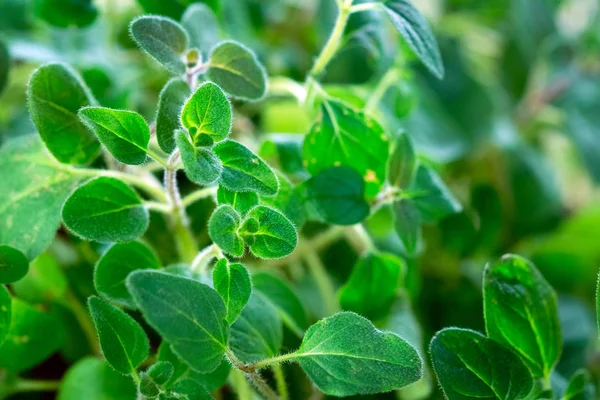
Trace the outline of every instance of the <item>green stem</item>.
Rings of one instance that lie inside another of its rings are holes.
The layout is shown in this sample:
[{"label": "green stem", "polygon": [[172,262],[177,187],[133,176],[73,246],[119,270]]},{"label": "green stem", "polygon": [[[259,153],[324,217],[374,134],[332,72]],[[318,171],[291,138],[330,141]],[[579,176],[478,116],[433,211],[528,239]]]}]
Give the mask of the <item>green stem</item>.
[{"label": "green stem", "polygon": [[234,367],[244,373],[245,378],[268,400],[278,400],[279,396],[277,394],[267,383],[262,377],[253,364],[247,365],[241,362],[233,352],[227,347],[225,354],[227,358]]},{"label": "green stem", "polygon": [[236,392],[237,396],[239,400],[253,400],[254,398],[251,388],[243,373],[238,370],[232,370],[230,376],[231,382]]},{"label": "green stem", "polygon": [[10,391],[12,393],[34,392],[38,391],[57,391],[60,387],[61,382],[52,380],[37,380],[19,379],[11,386]]},{"label": "green stem", "polygon": [[279,395],[282,400],[289,400],[289,394],[287,384],[283,370],[282,365],[274,365],[272,368],[274,375],[277,387],[277,391],[279,392]]},{"label": "green stem", "polygon": [[379,103],[387,91],[390,86],[399,78],[398,70],[394,67],[390,67],[378,83],[374,89],[365,107],[365,111],[369,112],[376,108]]},{"label": "green stem", "polygon": [[147,154],[158,163],[162,165],[164,168],[168,168],[167,162],[162,158],[159,154],[152,150],[148,147],[146,150]]},{"label": "green stem", "polygon": [[97,176],[117,178],[123,181],[141,189],[154,198],[159,201],[166,201],[167,198],[163,190],[160,186],[150,183],[138,176],[129,173],[110,170],[79,168],[70,168],[69,170],[76,175],[84,177],[99,177]]},{"label": "green stem", "polygon": [[200,251],[194,259],[190,267],[193,272],[205,273],[208,265],[212,259],[218,257],[222,257],[222,253],[219,247],[215,244],[211,244],[204,249]]},{"label": "green stem", "polygon": [[65,294],[65,305],[71,309],[85,334],[92,350],[97,355],[101,354],[101,351],[96,330],[90,315],[87,310],[69,288]]},{"label": "green stem", "polygon": [[325,310],[327,315],[331,315],[339,311],[339,306],[337,303],[337,298],[334,286],[330,279],[322,262],[316,252],[308,252],[304,258],[309,270],[313,277],[316,283],[322,298],[325,305]]},{"label": "green stem", "polygon": [[371,3],[366,3],[355,5],[350,8],[350,13],[352,14],[353,13],[371,10],[378,8],[379,8],[380,4],[381,3],[373,2],[369,2]]},{"label": "green stem", "polygon": [[276,365],[284,362],[294,360],[297,356],[297,352],[293,352],[262,360],[249,365],[249,367],[255,370],[259,370],[269,366]]},{"label": "green stem", "polygon": [[213,196],[217,192],[217,187],[210,187],[208,188],[201,189],[193,192],[184,197],[181,201],[181,204],[183,207],[187,207],[197,201],[203,199]]},{"label": "green stem", "polygon": [[161,213],[165,214],[169,214],[171,213],[171,209],[168,205],[158,202],[149,201],[145,201],[144,204],[145,207],[151,210],[154,210]]}]

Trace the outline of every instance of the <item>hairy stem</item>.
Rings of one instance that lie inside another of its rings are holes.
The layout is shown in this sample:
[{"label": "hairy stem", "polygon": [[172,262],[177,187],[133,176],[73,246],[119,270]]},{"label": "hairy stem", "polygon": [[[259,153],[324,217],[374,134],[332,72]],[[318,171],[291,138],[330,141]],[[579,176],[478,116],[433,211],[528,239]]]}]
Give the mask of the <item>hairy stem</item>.
[{"label": "hairy stem", "polygon": [[278,390],[281,400],[289,400],[289,394],[287,384],[283,370],[282,365],[274,365],[272,368],[274,375],[277,387],[277,392]]},{"label": "hairy stem", "polygon": [[245,378],[268,400],[277,400],[280,398],[277,394],[267,383],[262,377],[253,364],[247,365],[241,362],[233,352],[228,348],[226,352],[226,357],[234,367],[244,373]]},{"label": "hairy stem", "polygon": [[208,188],[200,189],[193,192],[184,197],[181,201],[181,205],[184,207],[188,206],[199,200],[206,198],[211,197],[216,194],[217,187],[210,187]]},{"label": "hairy stem", "polygon": [[292,360],[297,357],[297,352],[293,352],[262,360],[249,365],[246,367],[256,371],[271,366],[278,365],[284,362]]},{"label": "hairy stem", "polygon": [[60,387],[61,382],[56,380],[40,380],[18,379],[12,386],[9,390],[11,394],[12,393],[34,392],[39,391],[57,391]]},{"label": "hairy stem", "polygon": [[191,271],[202,273],[206,272],[207,267],[212,259],[218,257],[222,257],[222,253],[219,247],[215,244],[211,244],[204,249],[200,251],[194,259],[190,267]]},{"label": "hairy stem", "polygon": [[122,172],[118,171],[98,169],[78,168],[68,168],[73,174],[84,177],[96,177],[100,176],[105,177],[110,177],[119,179],[142,190],[155,199],[159,201],[167,201],[167,198],[163,189],[158,185],[151,181],[130,173]]}]

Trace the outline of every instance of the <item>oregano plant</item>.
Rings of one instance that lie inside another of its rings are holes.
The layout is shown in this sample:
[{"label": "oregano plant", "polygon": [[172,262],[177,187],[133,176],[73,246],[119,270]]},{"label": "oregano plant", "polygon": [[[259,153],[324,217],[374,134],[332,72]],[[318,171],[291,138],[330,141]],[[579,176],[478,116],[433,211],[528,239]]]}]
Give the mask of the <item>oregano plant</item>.
[{"label": "oregano plant", "polygon": [[249,0],[157,1],[118,2],[34,0],[31,7],[9,1],[0,19],[0,91],[22,99],[0,100],[0,399],[118,400],[315,399],[330,397],[422,399],[590,400],[599,398],[598,328],[600,319],[598,275],[600,214],[594,204],[598,126],[600,36],[592,18],[579,33],[568,32],[569,9],[553,0],[464,1],[352,0],[258,2]]}]

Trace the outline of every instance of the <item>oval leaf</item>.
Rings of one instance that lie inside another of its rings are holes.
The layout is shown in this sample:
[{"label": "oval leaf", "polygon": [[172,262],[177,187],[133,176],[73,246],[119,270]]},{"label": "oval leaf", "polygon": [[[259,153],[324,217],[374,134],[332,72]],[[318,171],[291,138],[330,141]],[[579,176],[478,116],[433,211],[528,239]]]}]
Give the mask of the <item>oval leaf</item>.
[{"label": "oval leaf", "polygon": [[189,131],[195,146],[201,146],[202,139],[202,135],[209,135],[216,143],[228,137],[231,128],[232,120],[232,112],[230,103],[221,89],[215,84],[210,81],[201,85],[192,96],[188,99],[183,108],[181,115],[181,123]]},{"label": "oval leaf", "polygon": [[407,134],[405,132],[396,138],[390,155],[388,169],[388,182],[393,186],[399,188],[405,188],[412,182],[415,170],[416,170],[416,156],[412,142]]},{"label": "oval leaf", "polygon": [[205,186],[219,179],[222,171],[222,167],[221,162],[212,150],[200,147],[196,147],[191,143],[187,133],[181,129],[176,132],[176,142],[180,152],[186,175],[192,182]]},{"label": "oval leaf", "polygon": [[262,258],[281,258],[287,256],[297,247],[298,237],[296,230],[293,225],[285,215],[274,209],[266,206],[257,206],[249,211],[243,224],[239,231],[253,255]]},{"label": "oval leaf", "polygon": [[139,197],[128,185],[117,179],[105,177],[101,177],[89,181],[74,191],[64,204],[62,211],[62,217],[65,224],[71,231],[85,239],[101,242],[121,242],[133,240],[141,236],[145,231],[149,222],[148,212],[143,206]]},{"label": "oval leaf", "polygon": [[252,287],[249,274],[246,268],[241,264],[237,263],[231,264],[224,257],[217,262],[213,272],[213,285],[216,291],[220,294],[224,301],[227,311],[226,320],[230,325],[234,322],[250,298]]},{"label": "oval leaf", "polygon": [[208,229],[211,240],[220,247],[222,251],[235,257],[241,257],[244,252],[244,243],[238,232],[241,222],[241,217],[230,205],[221,205],[215,209],[208,222]]},{"label": "oval leaf", "polygon": [[416,171],[414,180],[407,192],[418,211],[423,221],[428,222],[435,222],[452,214],[460,212],[462,208],[461,204],[456,200],[452,193],[433,169],[420,164]]},{"label": "oval leaf", "polygon": [[408,255],[413,255],[417,253],[421,239],[422,234],[421,219],[419,212],[414,203],[408,199],[403,199],[393,203],[394,226],[395,230],[403,245]]},{"label": "oval leaf", "polygon": [[202,3],[192,3],[186,10],[181,19],[181,23],[188,33],[190,41],[190,47],[196,48],[204,52],[210,49],[219,42],[219,26],[217,18],[211,8]]},{"label": "oval leaf", "polygon": [[162,150],[170,154],[175,148],[175,131],[180,128],[180,116],[183,105],[191,93],[189,87],[186,82],[181,79],[171,79],[160,92],[156,120],[156,131],[157,141]]},{"label": "oval leaf", "polygon": [[224,204],[230,205],[244,217],[248,211],[259,203],[259,199],[257,194],[253,192],[235,192],[227,189],[222,186],[219,186],[217,192],[217,200],[219,205]]},{"label": "oval leaf", "polygon": [[8,246],[0,246],[0,284],[6,284],[15,282],[24,277],[28,273],[29,265],[27,258],[20,251]]}]

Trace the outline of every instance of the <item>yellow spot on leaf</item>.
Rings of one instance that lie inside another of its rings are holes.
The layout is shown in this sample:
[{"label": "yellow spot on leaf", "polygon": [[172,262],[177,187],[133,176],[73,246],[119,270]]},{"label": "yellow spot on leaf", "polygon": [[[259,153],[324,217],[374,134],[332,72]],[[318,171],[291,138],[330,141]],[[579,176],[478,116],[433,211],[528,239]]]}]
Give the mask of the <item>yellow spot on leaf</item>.
[{"label": "yellow spot on leaf", "polygon": [[367,182],[377,182],[378,180],[376,175],[374,171],[370,170],[367,170],[365,176],[364,175],[364,180]]}]

